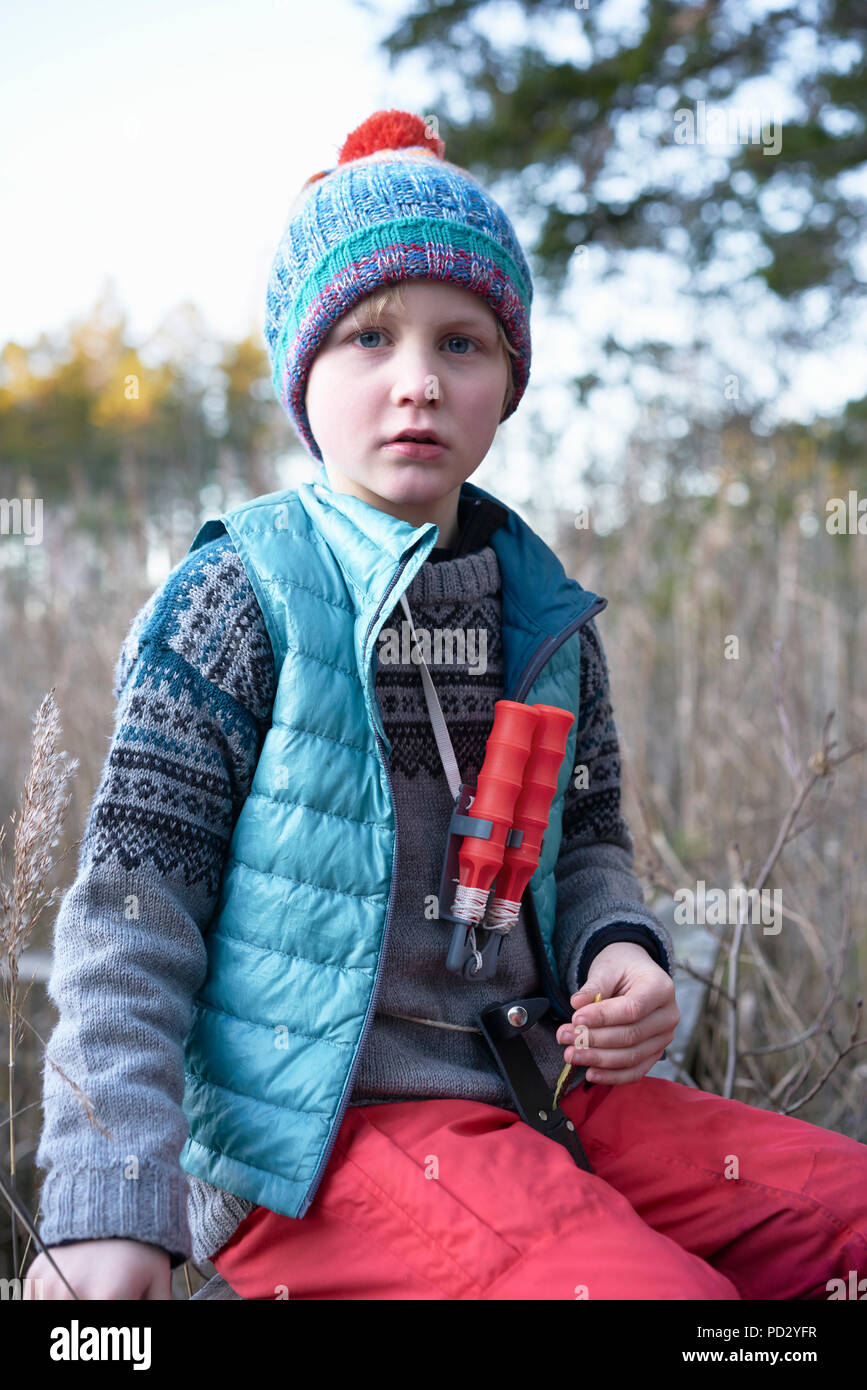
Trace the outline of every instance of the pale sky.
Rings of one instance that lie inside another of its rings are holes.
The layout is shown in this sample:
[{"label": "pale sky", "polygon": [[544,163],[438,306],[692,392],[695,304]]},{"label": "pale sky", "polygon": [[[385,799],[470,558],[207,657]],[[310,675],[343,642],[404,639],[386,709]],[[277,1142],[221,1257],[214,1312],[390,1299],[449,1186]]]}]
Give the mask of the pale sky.
[{"label": "pale sky", "polygon": [[[0,123],[5,134],[0,151],[0,186],[5,196],[0,231],[0,341],[33,342],[41,331],[59,335],[71,320],[86,316],[109,280],[127,313],[131,337],[141,346],[184,301],[198,305],[211,332],[229,337],[261,332],[267,273],[292,199],[309,174],[333,164],[345,136],[375,110],[393,106],[426,114],[435,83],[417,58],[390,70],[377,42],[405,7],[393,0],[371,12],[348,0],[242,0],[143,0],[129,7],[103,0],[45,0],[29,5],[0,0]],[[678,269],[639,264],[628,288],[597,276],[592,251],[574,271],[559,323],[552,322],[537,294],[532,320],[534,359],[530,387],[516,414],[497,436],[498,465],[532,447],[534,409],[556,430],[556,459],[549,459],[548,483],[567,490],[577,483],[588,446],[616,458],[635,413],[628,388],[606,390],[592,412],[578,411],[564,382],[588,369],[586,342],[599,342],[612,328],[624,342],[639,328],[681,337],[696,315],[678,292]],[[798,415],[812,404],[826,411],[867,390],[866,356],[850,342],[833,355],[819,354],[799,362],[800,386],[778,404]],[[731,336],[732,370],[741,374],[745,389],[770,367],[764,356],[749,357],[749,322],[740,312],[719,323],[720,342]],[[689,382],[670,382],[673,391],[719,390],[719,382],[702,382],[702,362]],[[500,194],[522,237],[530,230]],[[756,333],[765,320],[756,305]]]}]

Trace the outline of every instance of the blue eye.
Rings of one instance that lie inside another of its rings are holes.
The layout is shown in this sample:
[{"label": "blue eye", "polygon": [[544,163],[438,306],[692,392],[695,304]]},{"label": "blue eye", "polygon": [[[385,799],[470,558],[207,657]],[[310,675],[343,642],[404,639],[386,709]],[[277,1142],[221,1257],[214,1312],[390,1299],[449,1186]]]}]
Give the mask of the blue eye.
[{"label": "blue eye", "polygon": [[[376,337],[383,337],[383,331],[375,328],[361,329],[350,339],[354,343],[359,343],[362,338],[373,336]],[[463,335],[451,335],[445,340],[447,343],[460,342],[475,346],[470,339]],[[467,355],[466,351],[449,355]],[[378,345],[368,345],[373,347]]]}]

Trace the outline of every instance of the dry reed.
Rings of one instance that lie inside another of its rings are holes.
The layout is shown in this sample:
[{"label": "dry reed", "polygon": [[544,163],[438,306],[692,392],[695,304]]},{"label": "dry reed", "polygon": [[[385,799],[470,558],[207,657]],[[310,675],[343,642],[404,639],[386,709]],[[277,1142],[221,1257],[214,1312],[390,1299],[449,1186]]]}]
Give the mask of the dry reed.
[{"label": "dry reed", "polygon": [[[7,876],[2,850],[6,839],[6,826],[0,827],[0,976],[8,1026],[8,1085],[9,1175],[0,1174],[0,1188],[11,1210],[13,1268],[18,1275],[32,1238],[44,1250],[33,1219],[17,1194],[15,1128],[16,1108],[15,1057],[25,1023],[35,1033],[22,1011],[31,987],[22,994],[19,983],[20,955],[42,913],[55,905],[64,890],[58,885],[48,888],[52,874],[68,853],[55,854],[71,798],[70,784],[80,763],[58,748],[60,721],[54,686],[41,702],[35,718],[30,762],[19,805],[9,819],[14,832],[11,873]],[[90,1119],[94,1108],[80,1088],[55,1067],[83,1104]],[[20,1262],[18,1256],[17,1219],[28,1231],[28,1243]]]}]

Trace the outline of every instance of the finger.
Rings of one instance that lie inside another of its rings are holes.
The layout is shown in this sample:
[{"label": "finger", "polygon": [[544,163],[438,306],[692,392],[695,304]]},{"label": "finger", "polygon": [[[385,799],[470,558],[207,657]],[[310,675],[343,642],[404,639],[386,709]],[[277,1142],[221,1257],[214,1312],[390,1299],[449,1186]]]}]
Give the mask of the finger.
[{"label": "finger", "polygon": [[573,1014],[572,1025],[576,1027],[585,1026],[593,1030],[611,1027],[623,1027],[634,1026],[650,1016],[660,1008],[670,1007],[673,1002],[669,991],[658,992],[654,986],[644,981],[637,983],[624,994],[604,999],[600,1002],[581,1006]]},{"label": "finger", "polygon": [[578,1007],[579,1003],[592,1002],[599,993],[604,997],[604,991],[600,989],[599,984],[587,982],[578,990],[572,994],[570,1001],[574,1007]]},{"label": "finger", "polygon": [[583,1016],[589,1006],[600,1003],[605,997],[613,991],[613,987],[602,984],[598,977],[593,984],[587,983],[578,991],[571,996],[570,1002],[573,1008],[572,1021],[562,1026],[570,1030],[575,1023],[575,1014],[580,1010]]},{"label": "finger", "polygon": [[674,1003],[654,1010],[636,1022],[608,1027],[564,1024],[557,1031],[557,1039],[561,1044],[576,1043],[581,1046],[596,1046],[606,1048],[622,1048],[638,1045],[659,1034],[667,1028],[673,1031],[679,1020],[679,1011]]},{"label": "finger", "polygon": [[596,999],[592,1003],[585,998],[586,991],[594,989],[601,994],[601,1003],[639,996],[647,1001],[648,1009],[659,1007],[675,998],[673,979],[668,974],[653,965],[649,972],[640,972],[628,979],[622,971],[615,972],[611,969],[599,970],[592,981],[588,981],[582,989],[570,997],[575,1012],[588,1013],[595,1012]]},{"label": "finger", "polygon": [[668,1030],[643,1041],[635,1046],[616,1049],[596,1047],[567,1047],[564,1052],[564,1059],[576,1065],[614,1071],[631,1069],[651,1059],[657,1060],[673,1039],[672,1031]]}]

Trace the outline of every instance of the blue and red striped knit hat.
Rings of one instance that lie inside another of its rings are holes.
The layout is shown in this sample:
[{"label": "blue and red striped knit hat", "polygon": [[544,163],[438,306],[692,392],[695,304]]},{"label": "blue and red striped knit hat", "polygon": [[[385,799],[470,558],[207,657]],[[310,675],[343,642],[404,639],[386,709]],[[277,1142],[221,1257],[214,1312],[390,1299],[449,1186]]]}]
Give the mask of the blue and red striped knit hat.
[{"label": "blue and red striped knit hat", "polygon": [[394,110],[376,112],[348,136],[339,153],[337,166],[308,178],[295,202],[272,263],[266,298],[265,334],[276,395],[308,450],[320,463],[323,459],[311,431],[304,403],[308,373],[319,347],[335,322],[364,297],[381,286],[416,278],[441,279],[482,296],[500,320],[516,354],[512,359],[514,390],[503,420],[514,412],[527,385],[531,358],[529,317],[533,294],[531,275],[512,224],[500,206],[465,169],[444,160],[444,142],[416,115]]}]

